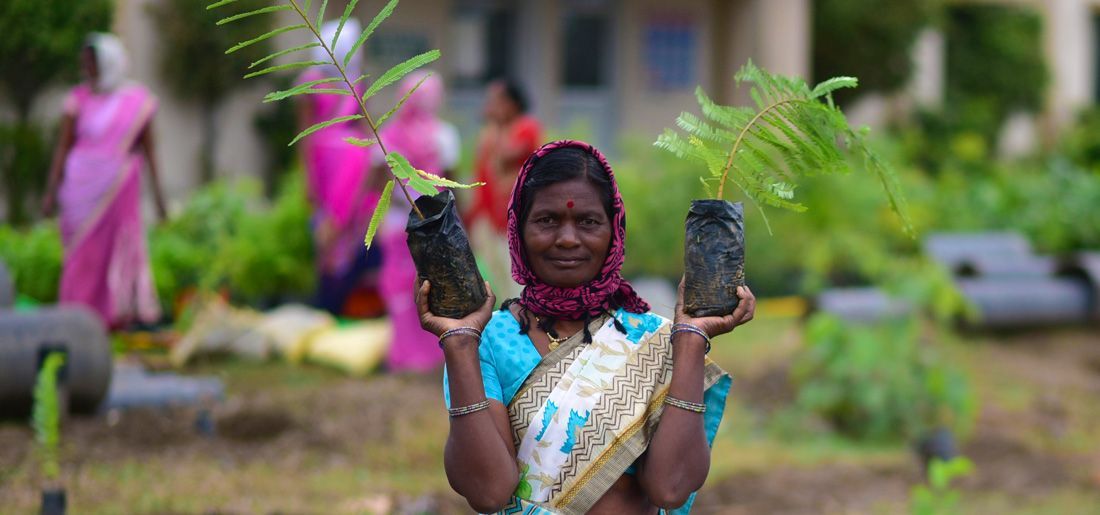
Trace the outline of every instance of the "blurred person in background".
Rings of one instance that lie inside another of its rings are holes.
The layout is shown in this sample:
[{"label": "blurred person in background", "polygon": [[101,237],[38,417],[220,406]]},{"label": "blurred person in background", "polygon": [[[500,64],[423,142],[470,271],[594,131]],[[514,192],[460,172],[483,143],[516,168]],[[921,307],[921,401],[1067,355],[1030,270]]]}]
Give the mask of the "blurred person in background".
[{"label": "blurred person in background", "polygon": [[[333,125],[317,131],[303,139],[302,149],[308,196],[313,209],[312,223],[318,278],[317,306],[334,314],[341,314],[351,293],[367,279],[370,272],[379,266],[381,259],[378,251],[367,252],[363,240],[369,219],[379,199],[378,193],[367,190],[370,156],[370,149],[348,143],[345,139],[349,137],[365,139],[371,136],[361,121],[355,120]],[[298,97],[299,125],[301,130],[317,123],[338,117],[361,114],[357,99],[351,95],[311,94]],[[348,19],[333,50],[337,58],[342,59],[352,47],[361,29],[356,19]],[[334,65],[313,66],[298,79],[300,84],[340,75]],[[363,70],[358,53],[349,61],[346,71],[350,79],[358,78]],[[336,34],[339,21],[328,21],[321,28],[323,39],[330,42]],[[312,60],[327,61],[331,59],[322,47],[314,47]],[[314,86],[318,89],[340,89],[344,85],[327,83]]]},{"label": "blurred person in background", "polygon": [[510,259],[507,247],[507,217],[508,201],[520,167],[525,159],[538,148],[542,140],[542,130],[538,121],[528,113],[529,106],[526,95],[519,85],[507,79],[501,79],[489,83],[484,110],[485,125],[478,138],[475,160],[475,180],[486,184],[473,191],[473,204],[464,218],[470,230],[471,243],[477,255],[483,259],[492,287],[503,299],[518,295],[520,288],[510,275]]},{"label": "blurred person in background", "polygon": [[59,207],[60,229],[65,252],[59,294],[59,302],[83,304],[93,309],[110,328],[119,329],[133,323],[154,323],[161,314],[148,261],[144,226],[141,216],[141,171],[146,162],[159,218],[166,219],[166,208],[157,173],[152,124],[158,101],[144,86],[127,79],[127,54],[120,40],[113,34],[94,33],[89,36],[81,54],[84,82],[72,89],[65,99],[58,143],[53,159],[42,209],[50,217]]},{"label": "blurred person in background", "polygon": [[[411,208],[402,192],[394,190],[390,209],[377,236],[383,255],[379,286],[393,329],[393,337],[386,363],[390,371],[427,371],[437,369],[443,362],[443,355],[434,336],[421,328],[415,300],[416,269],[407,245],[405,228]],[[461,145],[457,130],[453,125],[439,118],[438,113],[444,102],[444,84],[438,76],[424,71],[417,71],[404,78],[396,93],[398,101],[420,82],[419,87],[409,97],[379,133],[388,152],[400,152],[414,168],[442,176],[451,175],[459,158]],[[384,167],[381,153],[376,151],[375,188],[380,191],[389,175]]]}]

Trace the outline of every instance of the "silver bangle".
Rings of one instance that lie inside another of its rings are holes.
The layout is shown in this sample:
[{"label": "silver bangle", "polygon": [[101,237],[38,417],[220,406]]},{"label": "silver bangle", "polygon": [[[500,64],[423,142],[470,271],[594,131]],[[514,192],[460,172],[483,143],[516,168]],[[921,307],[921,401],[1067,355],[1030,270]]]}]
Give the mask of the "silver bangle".
[{"label": "silver bangle", "polygon": [[451,418],[467,415],[475,412],[484,410],[489,407],[489,400],[485,398],[485,400],[469,405],[456,408],[449,408],[448,412]]},{"label": "silver bangle", "polygon": [[472,336],[479,340],[482,335],[481,331],[472,327],[458,327],[444,332],[439,338],[438,343],[441,349],[443,346],[443,341],[447,338],[459,334],[464,334]]},{"label": "silver bangle", "polygon": [[706,412],[706,405],[701,403],[697,403],[686,401],[669,396],[665,396],[664,403],[678,408],[693,412],[702,414]]},{"label": "silver bangle", "polygon": [[678,323],[673,325],[670,335],[670,338],[678,333],[688,332],[696,334],[703,338],[706,346],[705,349],[705,354],[709,354],[711,347],[711,339],[700,327],[687,323]]}]

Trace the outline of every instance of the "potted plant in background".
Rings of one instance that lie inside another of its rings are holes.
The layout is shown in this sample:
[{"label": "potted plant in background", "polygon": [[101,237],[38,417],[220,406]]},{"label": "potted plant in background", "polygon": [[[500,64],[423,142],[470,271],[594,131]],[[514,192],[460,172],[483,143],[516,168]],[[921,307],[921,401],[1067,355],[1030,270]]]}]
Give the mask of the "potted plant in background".
[{"label": "potted plant in background", "polygon": [[35,433],[41,473],[44,481],[43,485],[41,515],[63,515],[66,510],[66,493],[60,481],[60,421],[63,408],[59,384],[66,358],[65,353],[54,351],[45,354],[38,374],[34,390],[34,404],[31,423]]},{"label": "potted plant in background", "polygon": [[811,88],[801,79],[769,74],[749,61],[735,76],[736,84],[751,83],[752,108],[716,104],[700,87],[695,90],[703,118],[684,112],[675,121],[682,133],[666,129],[654,145],[707,167],[708,174],[700,178],[709,198],[693,201],[687,216],[684,263],[685,283],[684,302],[686,311],[696,317],[731,313],[738,303],[736,288],[745,284],[744,264],[743,205],[724,200],[726,183],[734,184],[745,197],[756,203],[767,226],[763,205],[804,212],[805,207],[794,199],[797,178],[830,173],[848,173],[851,169],[849,155],[862,158],[864,168],[879,178],[893,209],[901,219],[906,231],[910,231],[902,197],[893,170],[870,149],[866,140],[867,129],[855,131],[832,99],[831,93],[840,88],[855,88],[858,80],[852,77],[833,77]]},{"label": "potted plant in background", "polygon": [[[286,0],[273,2],[265,7],[228,16],[216,22],[221,25],[254,16],[293,11],[301,22],[275,29],[229,48],[227,54],[282,34],[299,31],[309,31],[312,42],[272,53],[252,63],[247,78],[317,66],[334,66],[338,75],[302,83],[266,95],[263,102],[272,102],[309,94],[351,95],[355,98],[359,108],[359,114],[337,117],[317,123],[301,131],[289,144],[293,144],[312,133],[338,123],[365,122],[374,138],[362,139],[349,137],[344,140],[349,144],[367,147],[377,145],[393,178],[386,183],[366,231],[365,244],[369,247],[387,211],[396,185],[412,208],[407,227],[411,251],[419,276],[429,280],[432,286],[428,301],[434,313],[459,318],[479,308],[488,296],[476,265],[467,237],[456,211],[453,194],[440,188],[467,188],[477,185],[459,183],[416,169],[400,153],[388,151],[379,135],[380,126],[395,113],[419,86],[414,87],[387,112],[376,118],[365,108],[367,100],[415,70],[438,59],[440,52],[436,49],[414,56],[390,68],[376,78],[363,91],[356,85],[369,79],[366,75],[354,77],[348,75],[350,60],[380,25],[396,8],[399,0],[390,0],[368,24],[341,60],[333,49],[359,0],[348,0],[339,19],[339,27],[331,41],[322,36],[319,28],[324,19],[328,0],[322,0],[315,11],[311,10],[311,1]],[[304,60],[275,65],[276,58],[320,47],[329,58],[325,60]],[[212,9],[233,4],[239,0],[220,0],[206,7]],[[423,196],[414,201],[409,192],[410,188]]]}]

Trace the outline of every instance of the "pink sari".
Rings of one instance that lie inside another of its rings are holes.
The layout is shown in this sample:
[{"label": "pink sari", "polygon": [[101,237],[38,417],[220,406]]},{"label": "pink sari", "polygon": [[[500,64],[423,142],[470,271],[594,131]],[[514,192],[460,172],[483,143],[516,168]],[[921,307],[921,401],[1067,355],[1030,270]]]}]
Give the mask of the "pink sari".
[{"label": "pink sari", "polygon": [[[404,229],[410,207],[401,193],[395,191],[390,212],[378,235],[383,252],[383,260],[380,278],[380,290],[393,326],[393,341],[386,359],[387,367],[393,371],[430,371],[442,365],[444,358],[434,336],[421,328],[415,301],[415,289],[416,269],[407,245],[407,237]],[[438,175],[443,175],[437,132],[443,129],[436,113],[442,102],[442,82],[432,75],[416,90],[382,130],[381,137],[388,150],[400,152],[416,168]],[[398,99],[424,77],[422,72],[411,74],[402,81]]]},{"label": "pink sari", "polygon": [[95,93],[87,84],[75,87],[65,102],[65,113],[75,117],[74,144],[65,162],[64,177],[59,192],[61,234],[65,250],[59,297],[62,303],[80,303],[92,308],[110,327],[118,327],[135,320],[154,322],[160,317],[160,307],[155,295],[147,257],[144,229],[141,217],[141,170],[145,161],[136,148],[138,138],[150,122],[156,109],[156,100],[142,85],[128,84],[108,93]]},{"label": "pink sari", "polygon": [[[364,191],[369,171],[370,149],[353,145],[344,141],[348,136],[362,139],[368,137],[359,121],[333,125],[318,131],[305,138],[303,152],[309,198],[314,207],[314,223],[327,222],[333,226],[337,235],[327,248],[318,247],[318,266],[323,274],[342,276],[348,269],[362,246],[369,219],[379,199],[379,194]],[[306,96],[305,101],[309,103],[309,125],[338,117],[359,114],[359,108],[355,99],[347,95],[315,94]],[[323,78],[322,74],[314,69],[302,74],[301,83]],[[323,84],[319,88],[336,88],[334,84]]]}]

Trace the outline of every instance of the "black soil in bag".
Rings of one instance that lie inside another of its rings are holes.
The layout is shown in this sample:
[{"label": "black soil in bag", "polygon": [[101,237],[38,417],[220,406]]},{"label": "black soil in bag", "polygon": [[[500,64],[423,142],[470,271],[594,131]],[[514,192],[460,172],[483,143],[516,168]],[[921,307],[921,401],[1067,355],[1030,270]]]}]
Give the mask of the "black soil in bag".
[{"label": "black soil in bag", "polygon": [[411,210],[406,228],[408,245],[419,277],[430,281],[429,307],[433,314],[454,319],[462,318],[479,308],[486,300],[487,294],[465,231],[457,213],[453,194],[447,190],[433,196],[422,196],[414,202],[426,218],[420,219],[415,210]]},{"label": "black soil in bag", "polygon": [[736,293],[737,286],[744,286],[744,260],[743,207],[741,203],[710,199],[693,201],[686,219],[686,229],[684,263],[685,273],[684,305],[686,314],[696,317],[729,315],[739,303]]}]

